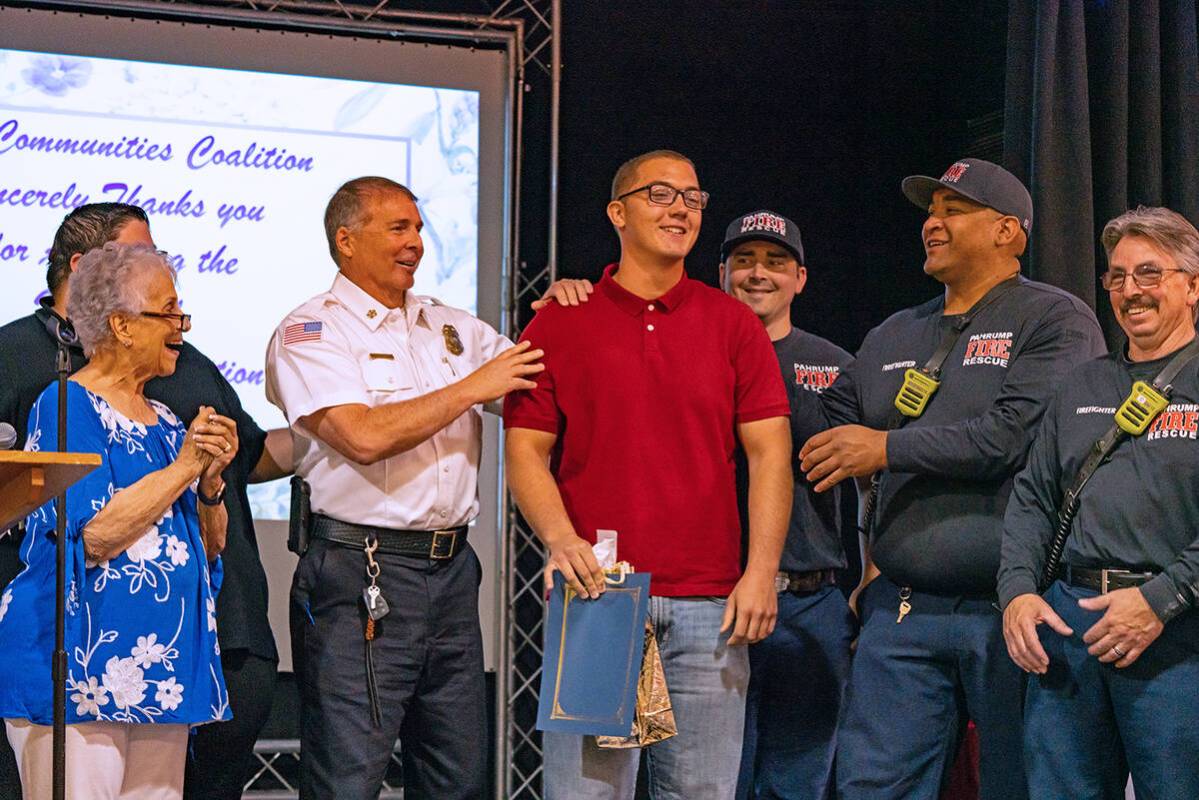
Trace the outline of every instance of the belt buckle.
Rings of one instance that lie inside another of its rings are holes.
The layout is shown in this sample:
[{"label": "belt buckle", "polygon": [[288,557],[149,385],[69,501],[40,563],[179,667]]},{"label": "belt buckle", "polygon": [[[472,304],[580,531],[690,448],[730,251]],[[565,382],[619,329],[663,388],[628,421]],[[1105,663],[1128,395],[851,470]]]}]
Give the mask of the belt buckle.
[{"label": "belt buckle", "polygon": [[786,572],[781,571],[776,573],[774,586],[776,593],[783,593],[789,591],[790,587],[790,574]]},{"label": "belt buckle", "polygon": [[1130,574],[1130,570],[1124,569],[1101,569],[1100,582],[1100,594],[1107,594],[1109,591],[1109,576],[1124,575]]},{"label": "belt buckle", "polygon": [[[453,553],[458,531],[452,530],[435,530],[433,535],[429,553],[430,560],[447,560],[451,558]],[[443,541],[448,543],[443,545]]]}]

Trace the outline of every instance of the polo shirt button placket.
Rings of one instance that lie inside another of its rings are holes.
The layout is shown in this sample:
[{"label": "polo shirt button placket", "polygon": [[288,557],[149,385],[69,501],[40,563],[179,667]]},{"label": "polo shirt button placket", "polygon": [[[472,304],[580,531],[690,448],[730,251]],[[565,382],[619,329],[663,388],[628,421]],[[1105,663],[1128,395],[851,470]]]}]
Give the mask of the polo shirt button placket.
[{"label": "polo shirt button placket", "polygon": [[647,303],[646,310],[642,316],[646,321],[644,339],[644,347],[645,351],[657,351],[660,349],[658,343],[658,336],[653,335],[657,327],[652,320],[657,316],[653,313],[656,309],[656,304],[652,303]]}]

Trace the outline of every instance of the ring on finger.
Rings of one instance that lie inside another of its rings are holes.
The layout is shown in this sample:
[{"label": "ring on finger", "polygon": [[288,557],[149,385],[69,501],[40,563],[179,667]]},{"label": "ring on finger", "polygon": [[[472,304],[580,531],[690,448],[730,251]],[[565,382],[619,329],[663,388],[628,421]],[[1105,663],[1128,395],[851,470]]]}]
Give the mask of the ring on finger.
[{"label": "ring on finger", "polygon": [[1114,653],[1120,658],[1124,658],[1127,654],[1114,644],[1111,649],[1113,653]]},{"label": "ring on finger", "polygon": [[224,444],[223,449],[224,452],[229,452],[231,449],[231,445],[227,440]]}]

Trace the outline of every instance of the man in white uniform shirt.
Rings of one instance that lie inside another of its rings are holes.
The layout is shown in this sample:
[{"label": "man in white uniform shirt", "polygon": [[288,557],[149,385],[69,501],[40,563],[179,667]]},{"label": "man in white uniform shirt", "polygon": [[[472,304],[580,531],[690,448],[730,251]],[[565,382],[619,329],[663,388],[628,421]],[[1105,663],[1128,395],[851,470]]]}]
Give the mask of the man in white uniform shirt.
[{"label": "man in white uniform shirt", "polygon": [[410,292],[423,249],[417,200],[406,187],[385,178],[365,177],[347,182],[331,198],[324,217],[330,252],[339,269],[331,289],[304,303],[281,322],[268,346],[267,397],[284,411],[297,439],[297,473],[311,484],[312,542],[296,569],[291,599],[300,634],[295,645],[301,694],[301,798],[374,798],[378,794],[396,738],[401,740],[406,798],[480,798],[485,788],[487,739],[481,634],[476,607],[481,566],[466,540],[466,525],[478,514],[477,475],[481,442],[481,405],[517,389],[532,388],[542,351],[513,343],[471,315]]}]

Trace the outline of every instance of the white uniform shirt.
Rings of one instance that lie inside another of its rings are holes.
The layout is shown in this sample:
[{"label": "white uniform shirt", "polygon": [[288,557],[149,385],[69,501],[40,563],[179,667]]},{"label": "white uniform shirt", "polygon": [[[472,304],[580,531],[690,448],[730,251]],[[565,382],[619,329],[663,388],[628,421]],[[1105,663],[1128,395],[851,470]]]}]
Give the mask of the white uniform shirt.
[{"label": "white uniform shirt", "polygon": [[[305,428],[300,419],[322,409],[351,403],[373,407],[410,400],[457,382],[513,343],[468,313],[407,292],[404,308],[388,309],[339,272],[330,290],[313,298],[290,313],[277,328],[268,347],[266,362],[266,397],[283,411],[293,429],[296,446],[296,472],[311,484],[312,510],[346,522],[397,529],[435,530],[466,524],[478,514],[477,482],[482,426],[480,406],[472,408],[415,448],[367,466],[349,460]],[[454,330],[463,352],[452,353]]]}]

